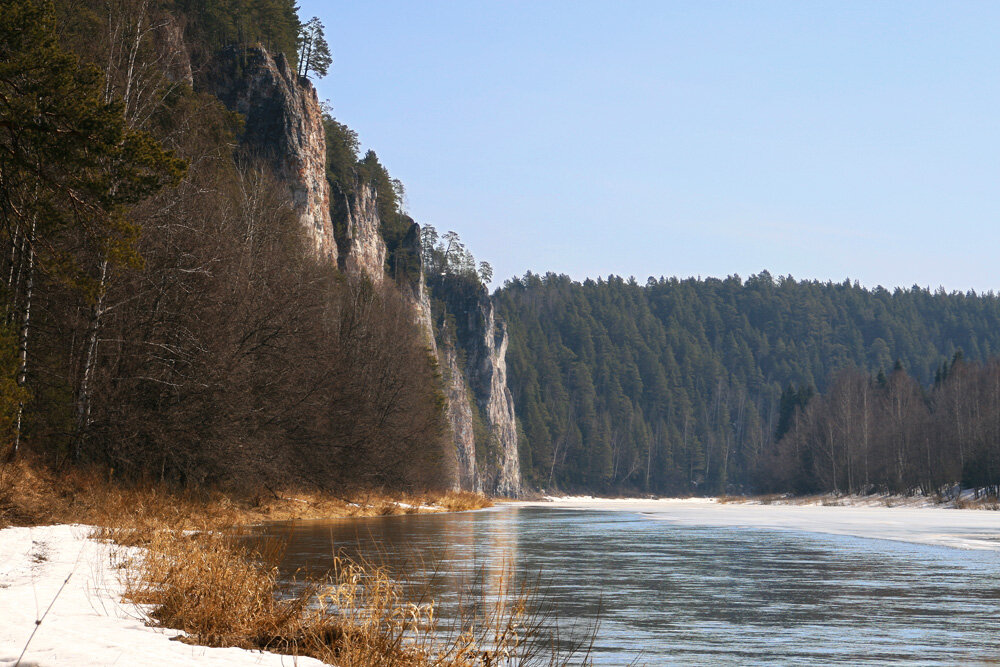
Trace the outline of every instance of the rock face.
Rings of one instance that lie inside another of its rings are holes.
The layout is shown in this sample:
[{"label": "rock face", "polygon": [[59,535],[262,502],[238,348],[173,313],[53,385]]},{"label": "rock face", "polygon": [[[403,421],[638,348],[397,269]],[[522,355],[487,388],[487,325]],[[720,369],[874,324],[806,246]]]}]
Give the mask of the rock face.
[{"label": "rock face", "polygon": [[[478,282],[435,280],[439,292],[435,295],[451,317],[444,317],[436,332],[434,325],[435,318],[426,286],[424,273],[418,270],[415,278],[408,280],[397,277],[397,284],[409,298],[413,306],[415,317],[429,341],[429,348],[436,357],[441,371],[443,389],[447,401],[446,414],[452,433],[457,469],[455,484],[457,488],[517,497],[521,490],[516,423],[512,395],[507,387],[505,357],[508,340],[506,325],[497,319],[489,294]],[[415,224],[403,245],[407,254],[413,256],[417,267],[422,266],[419,227]]]},{"label": "rock face", "polygon": [[457,465],[457,477],[454,485],[456,489],[483,492],[483,487],[477,464],[473,406],[470,402],[469,389],[452,336],[446,334],[438,356],[447,403],[446,414],[451,428]]},{"label": "rock face", "polygon": [[511,497],[518,497],[521,489],[516,422],[512,395],[507,385],[505,356],[509,340],[505,323],[496,318],[494,307],[484,289],[479,305],[479,322],[474,333],[479,339],[470,352],[468,363],[469,382],[490,432],[492,457],[484,471],[487,478],[483,480],[483,487],[491,493]]},{"label": "rock face", "polygon": [[488,493],[517,497],[521,489],[516,422],[512,396],[507,386],[505,357],[508,344],[508,336],[505,323],[498,319],[488,293],[483,286],[460,278],[452,287],[446,282],[441,285],[438,297],[442,298],[455,323],[455,341],[465,357],[464,375],[486,434],[479,444],[476,464],[477,486]]},{"label": "rock face", "polygon": [[[441,375],[442,388],[446,401],[446,417],[451,433],[456,465],[453,489],[483,492],[477,464],[473,406],[470,400],[470,391],[466,376],[466,370],[460,362],[454,333],[445,328],[439,333],[435,332],[432,307],[423,270],[417,270],[415,279],[397,279],[397,284],[412,306],[415,319],[424,335],[430,354],[437,360]],[[404,243],[405,252],[414,257],[416,266],[422,266],[419,225],[414,224]]]},{"label": "rock face", "polygon": [[291,202],[302,224],[310,235],[320,256],[336,263],[337,251],[330,211],[330,194],[325,172],[326,148],[322,114],[316,92],[310,83],[291,71],[283,54],[273,57],[261,47],[243,49],[232,47],[222,50],[214,59],[203,78],[205,87],[210,90],[230,109],[244,115],[245,125],[239,142],[249,155],[261,158],[270,165],[277,180],[287,186]]},{"label": "rock face", "polygon": [[[239,142],[247,155],[265,160],[279,183],[284,184],[301,223],[311,236],[318,254],[351,275],[364,275],[379,285],[385,281],[387,249],[382,234],[375,189],[361,182],[347,195],[336,194],[336,226],[331,211],[331,192],[326,176],[326,144],[321,110],[314,87],[291,71],[283,55],[274,58],[260,47],[246,49],[226,48],[196,78],[196,87],[213,92],[228,108],[244,115],[245,125]],[[513,400],[506,383],[507,332],[504,323],[497,319],[487,291],[477,281],[463,286],[456,294],[434,294],[447,300],[454,325],[446,317],[436,331],[435,316],[422,267],[419,225],[414,224],[392,257],[395,286],[408,298],[430,353],[439,363],[456,463],[453,487],[517,497],[521,485]],[[190,76],[190,64],[178,71],[181,78]],[[174,40],[178,36],[168,30],[164,38]]]},{"label": "rock face", "polygon": [[345,230],[345,237],[340,246],[343,251],[343,268],[349,273],[357,275],[365,274],[376,284],[381,284],[385,274],[384,268],[387,250],[381,232],[375,189],[365,182],[357,186],[355,194],[348,196]]}]

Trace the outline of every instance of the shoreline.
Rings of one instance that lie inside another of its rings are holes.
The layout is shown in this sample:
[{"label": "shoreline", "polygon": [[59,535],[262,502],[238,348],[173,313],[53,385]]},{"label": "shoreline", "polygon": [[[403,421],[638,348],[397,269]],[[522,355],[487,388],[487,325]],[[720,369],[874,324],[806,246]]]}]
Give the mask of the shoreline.
[{"label": "shoreline", "polygon": [[915,494],[910,496],[887,494],[839,494],[831,493],[802,495],[782,494],[699,496],[607,496],[580,494],[555,495],[535,494],[518,501],[536,503],[578,501],[671,502],[701,501],[720,504],[820,506],[885,507],[930,507],[946,509],[968,509],[994,511],[1000,510],[1000,503],[997,498],[984,496],[977,499],[972,489],[966,489],[957,497],[948,499]]},{"label": "shoreline", "polygon": [[[288,653],[263,652],[252,637],[206,639],[193,630],[189,641],[181,630],[146,624],[154,607],[126,600],[128,583],[134,587],[142,573],[136,559],[151,553],[162,559],[191,552],[191,534],[213,535],[230,528],[276,521],[363,517],[459,511],[492,505],[492,500],[477,494],[456,492],[392,493],[360,490],[340,493],[307,491],[300,488],[278,488],[243,494],[210,489],[176,490],[157,484],[122,484],[96,469],[80,469],[59,473],[38,462],[23,459],[0,467],[0,609],[4,610],[0,631],[0,667],[16,665],[22,650],[34,631],[29,649],[20,664],[102,665],[111,664],[175,665],[194,661],[208,665],[322,665],[320,660],[296,656],[296,637],[290,638]],[[244,567],[266,582],[269,572],[237,552],[223,556],[211,542],[194,555],[207,558],[208,571],[188,570],[184,584],[211,585],[213,565]],[[248,648],[225,648],[235,642]],[[217,647],[194,643],[196,639]]]},{"label": "shoreline", "polygon": [[[140,553],[135,547],[124,547],[89,537],[95,527],[81,524],[57,524],[48,526],[10,527],[0,530],[0,608],[4,609],[4,623],[0,624],[0,667],[13,667],[31,636],[21,665],[78,665],[85,667],[114,664],[173,665],[195,662],[209,667],[256,665],[279,667],[289,664],[291,656],[238,648],[215,648],[178,641],[185,634],[180,630],[144,625],[137,605],[123,601],[124,587],[115,566],[121,558]],[[304,667],[324,665],[318,659],[294,657],[294,664]]]}]

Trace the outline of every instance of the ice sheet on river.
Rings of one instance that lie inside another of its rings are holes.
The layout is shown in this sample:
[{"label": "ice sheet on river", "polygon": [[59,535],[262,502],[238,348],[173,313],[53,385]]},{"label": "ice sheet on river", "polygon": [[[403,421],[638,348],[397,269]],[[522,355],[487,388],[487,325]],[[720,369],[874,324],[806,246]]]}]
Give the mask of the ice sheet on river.
[{"label": "ice sheet on river", "polygon": [[938,507],[885,507],[720,503],[713,499],[604,499],[588,497],[554,497],[546,500],[519,504],[571,509],[608,510],[636,512],[654,519],[689,525],[733,527],[739,526],[778,530],[789,530],[893,540],[956,548],[1000,551],[1000,512],[974,509],[957,509]]}]

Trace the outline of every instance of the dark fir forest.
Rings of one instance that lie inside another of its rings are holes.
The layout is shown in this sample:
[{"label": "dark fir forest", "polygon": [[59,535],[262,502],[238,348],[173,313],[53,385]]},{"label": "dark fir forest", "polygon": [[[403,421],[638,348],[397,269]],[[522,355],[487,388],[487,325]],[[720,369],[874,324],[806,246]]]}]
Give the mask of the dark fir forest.
[{"label": "dark fir forest", "polygon": [[488,294],[493,269],[473,257],[456,233],[418,224],[406,213],[404,186],[335,114],[336,102],[321,104],[310,81],[337,67],[321,21],[300,17],[292,0],[0,0],[0,458],[37,457],[58,466],[101,466],[119,478],[156,480],[185,487],[293,483],[322,488],[460,488],[514,496],[523,491],[665,494],[945,492],[957,484],[996,491],[1000,481],[1000,309],[997,295],[877,287],[757,275],[719,279],[602,279],[577,282],[565,276],[527,274]]},{"label": "dark fir forest", "polygon": [[869,290],[854,284],[795,280],[762,272],[747,279],[650,279],[644,284],[618,277],[580,283],[561,275],[530,275],[507,282],[495,296],[512,332],[508,361],[519,420],[523,476],[536,488],[628,493],[869,492],[936,492],[951,482],[986,488],[1000,480],[1000,368],[992,359],[1000,350],[1000,300],[993,294],[931,292],[923,288]]}]

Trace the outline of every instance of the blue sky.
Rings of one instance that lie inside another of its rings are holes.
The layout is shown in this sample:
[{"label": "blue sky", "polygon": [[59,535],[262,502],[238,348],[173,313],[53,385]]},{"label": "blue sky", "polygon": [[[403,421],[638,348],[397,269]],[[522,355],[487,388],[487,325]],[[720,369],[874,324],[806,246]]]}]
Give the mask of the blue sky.
[{"label": "blue sky", "polygon": [[335,61],[318,92],[407,188],[408,209],[416,221],[459,232],[477,258],[492,262],[498,283],[528,270],[586,276],[747,276],[762,270],[803,278],[860,280],[863,285],[944,287],[949,290],[1000,290],[1000,3],[954,2],[494,2],[325,2],[300,0],[302,18],[321,17]]}]

